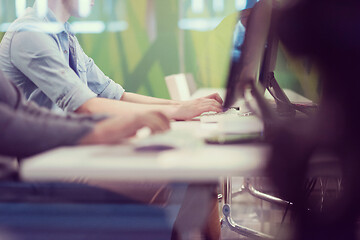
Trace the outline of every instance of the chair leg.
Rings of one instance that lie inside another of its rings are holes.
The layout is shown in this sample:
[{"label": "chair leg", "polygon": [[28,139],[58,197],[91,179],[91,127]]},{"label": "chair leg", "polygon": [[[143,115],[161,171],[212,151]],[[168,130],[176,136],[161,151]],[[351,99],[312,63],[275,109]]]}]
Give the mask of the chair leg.
[{"label": "chair leg", "polygon": [[[232,190],[232,185],[231,178],[229,177],[224,179],[222,188],[223,192],[222,196],[223,204],[223,217],[221,221],[222,225],[225,222],[229,227],[233,231],[241,235],[254,239],[274,239],[274,237],[270,235],[262,233],[240,225],[235,223],[231,216],[231,198],[233,197]],[[286,206],[291,206],[292,204],[291,202],[283,200],[261,192],[257,190],[252,186],[250,182],[250,178],[245,178],[242,186],[240,190],[234,194],[237,195],[246,192],[259,199],[278,204]]]},{"label": "chair leg", "polygon": [[235,223],[231,216],[231,209],[230,205],[226,204],[223,207],[224,220],[227,224],[230,229],[231,230],[243,236],[245,236],[254,239],[261,239],[263,240],[274,239],[274,237],[270,235],[265,234],[240,225]]},{"label": "chair leg", "polygon": [[251,179],[247,178],[244,180],[244,184],[242,187],[242,191],[246,191],[253,196],[260,199],[268,202],[286,206],[292,206],[293,204],[294,203],[275,197],[268,194],[263,193],[255,189],[250,182],[250,180]]}]

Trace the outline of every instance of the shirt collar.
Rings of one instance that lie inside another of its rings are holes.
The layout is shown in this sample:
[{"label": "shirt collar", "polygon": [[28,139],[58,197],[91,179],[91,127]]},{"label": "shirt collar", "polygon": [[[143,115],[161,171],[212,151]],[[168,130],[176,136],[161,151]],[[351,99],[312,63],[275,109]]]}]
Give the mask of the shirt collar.
[{"label": "shirt collar", "polygon": [[60,24],[62,25],[62,31],[66,32],[67,34],[74,35],[74,33],[69,22],[64,22],[66,23],[62,24],[57,19],[55,15],[51,9],[49,7],[48,10],[47,14],[45,18],[45,21],[52,23],[58,23]]}]

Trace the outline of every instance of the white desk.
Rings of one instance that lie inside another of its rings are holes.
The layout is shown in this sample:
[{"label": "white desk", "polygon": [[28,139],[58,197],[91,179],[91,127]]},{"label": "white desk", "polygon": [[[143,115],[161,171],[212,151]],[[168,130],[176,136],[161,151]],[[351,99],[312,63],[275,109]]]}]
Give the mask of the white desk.
[{"label": "white desk", "polygon": [[[184,139],[190,143],[182,148],[161,152],[135,152],[134,143],[130,142],[122,145],[110,146],[96,146],[63,148],[54,150],[25,160],[20,167],[20,177],[26,181],[57,181],[73,179],[106,180],[113,182],[126,180],[143,181],[173,181],[192,182],[196,181],[210,183],[218,182],[220,177],[226,178],[223,184],[224,204],[223,208],[224,218],[232,230],[243,235],[267,239],[274,239],[267,235],[236,224],[232,220],[230,215],[231,191],[231,176],[238,176],[247,177],[261,175],[270,153],[269,147],[265,145],[255,144],[231,145],[205,145],[200,138],[219,127],[215,125],[201,125],[200,121],[192,121],[190,122],[173,122],[171,132],[183,132]],[[285,91],[292,101],[304,102],[310,101],[291,91]],[[282,200],[270,197],[270,199],[280,202],[286,202]],[[197,93],[207,95],[207,91]]]},{"label": "white desk", "polygon": [[193,137],[191,145],[183,148],[159,152],[135,152],[133,143],[129,143],[122,145],[106,146],[71,147],[56,149],[27,159],[21,164],[20,171],[20,175],[23,180],[28,181],[56,181],[66,179],[81,178],[116,181],[117,180],[139,180],[194,181],[218,181],[219,177],[230,176],[246,176],[261,172],[266,163],[266,160],[270,149],[264,145],[206,145],[201,140],[201,135],[208,131],[202,128],[199,121],[192,121],[190,122],[172,122],[172,131],[188,132]]},{"label": "white desk", "polygon": [[[215,125],[210,125],[205,129],[198,120],[190,122],[175,122],[171,124],[172,131],[187,133],[183,137],[190,142],[189,146],[173,150],[158,152],[136,152],[131,142],[122,145],[110,146],[71,147],[56,149],[25,160],[20,167],[20,177],[26,181],[54,181],[72,178],[81,178],[116,181],[127,180],[141,180],[192,181],[217,181],[220,177],[243,176],[250,176],[261,174],[269,154],[269,147],[257,144],[235,145],[207,145],[202,142],[201,137],[214,130]],[[292,102],[310,102],[311,101],[290,90],[284,90]],[[223,94],[221,89],[203,89],[196,92],[198,97],[215,92],[219,92]]]}]

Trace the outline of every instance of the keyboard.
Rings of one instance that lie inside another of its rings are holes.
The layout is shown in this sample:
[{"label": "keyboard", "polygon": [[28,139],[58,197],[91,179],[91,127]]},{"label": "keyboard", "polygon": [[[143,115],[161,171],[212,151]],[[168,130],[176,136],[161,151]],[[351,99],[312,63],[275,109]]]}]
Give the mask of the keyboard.
[{"label": "keyboard", "polygon": [[251,115],[251,112],[245,112],[238,110],[234,108],[231,108],[226,111],[217,113],[215,112],[207,112],[202,114],[199,118],[202,124],[203,123],[217,123],[225,118],[227,118],[247,116]]}]

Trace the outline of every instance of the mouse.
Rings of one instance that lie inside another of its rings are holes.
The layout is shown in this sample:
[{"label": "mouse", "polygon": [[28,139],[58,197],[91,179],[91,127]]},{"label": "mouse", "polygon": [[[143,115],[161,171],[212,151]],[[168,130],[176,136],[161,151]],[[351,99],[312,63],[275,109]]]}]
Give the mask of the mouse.
[{"label": "mouse", "polygon": [[176,149],[181,148],[186,148],[186,146],[193,145],[194,141],[193,142],[194,137],[189,137],[190,134],[183,131],[175,131],[173,130],[168,132],[155,134],[145,137],[140,137],[133,140],[134,146],[134,150],[138,152],[157,152]]},{"label": "mouse", "polygon": [[135,147],[135,151],[140,152],[153,152],[169,150],[175,149],[175,147],[169,145],[163,144],[159,144],[153,143],[155,144],[140,145]]}]

